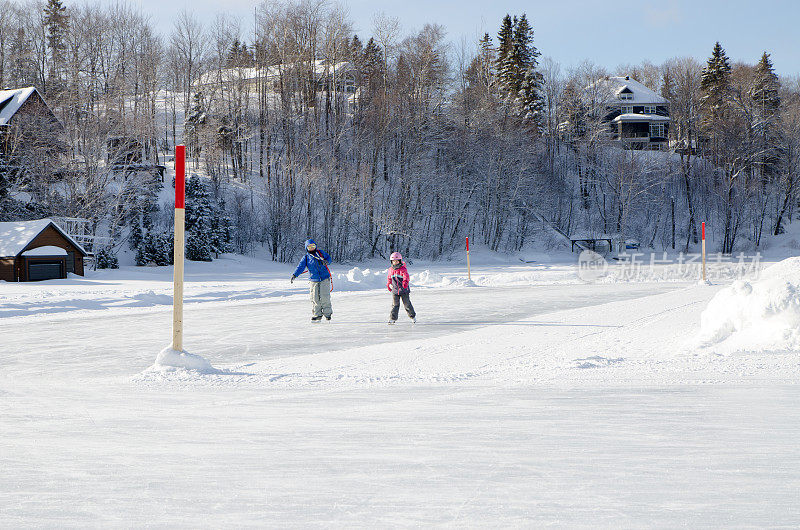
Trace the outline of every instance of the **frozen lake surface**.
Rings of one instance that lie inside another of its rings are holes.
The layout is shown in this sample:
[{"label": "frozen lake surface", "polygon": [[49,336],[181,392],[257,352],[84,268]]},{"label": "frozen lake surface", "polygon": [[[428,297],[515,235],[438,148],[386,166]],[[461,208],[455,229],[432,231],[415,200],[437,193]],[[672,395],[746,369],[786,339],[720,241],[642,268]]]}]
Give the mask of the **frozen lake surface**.
[{"label": "frozen lake surface", "polygon": [[[800,359],[795,351],[731,353],[696,346],[700,314],[721,287],[671,282],[590,284],[566,281],[564,268],[486,266],[482,287],[447,286],[448,268],[440,267],[436,282],[411,292],[421,322],[385,325],[391,297],[373,284],[334,293],[334,321],[311,324],[303,285],[288,287],[280,266],[247,280],[199,279],[186,290],[198,299],[186,306],[186,350],[206,357],[217,369],[214,373],[150,370],[157,352],[169,342],[171,317],[162,297],[170,270],[148,271],[149,279],[108,272],[83,284],[17,286],[0,306],[3,352],[0,356],[0,526],[121,527],[141,526],[210,527],[243,525],[304,526],[475,526],[666,527],[795,526],[800,524],[800,376]],[[126,300],[148,301],[133,307]]]}]

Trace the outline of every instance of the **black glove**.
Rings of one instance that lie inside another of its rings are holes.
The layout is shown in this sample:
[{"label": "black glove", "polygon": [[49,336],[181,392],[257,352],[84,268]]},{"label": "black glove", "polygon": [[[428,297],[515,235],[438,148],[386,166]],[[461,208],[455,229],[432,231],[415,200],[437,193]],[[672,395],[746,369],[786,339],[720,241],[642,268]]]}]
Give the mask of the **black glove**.
[{"label": "black glove", "polygon": [[294,283],[293,282],[296,278],[295,274],[294,276],[293,274],[290,280],[290,283]]}]

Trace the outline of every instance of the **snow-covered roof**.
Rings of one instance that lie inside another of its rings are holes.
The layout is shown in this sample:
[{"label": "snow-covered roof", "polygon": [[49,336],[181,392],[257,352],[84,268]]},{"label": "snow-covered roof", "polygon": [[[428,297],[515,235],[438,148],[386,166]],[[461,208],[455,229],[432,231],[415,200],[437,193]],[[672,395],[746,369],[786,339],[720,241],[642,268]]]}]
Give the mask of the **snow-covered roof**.
[{"label": "snow-covered roof", "polygon": [[55,223],[50,219],[39,219],[30,221],[0,222],[0,257],[15,257],[21,253],[29,244],[51,224],[73,245],[81,252],[85,255],[89,255],[77,242],[68,235]]},{"label": "snow-covered roof", "polygon": [[[666,105],[670,102],[658,94],[641,83],[627,76],[616,76],[601,79],[598,83],[605,84],[610,93],[614,95],[614,102],[619,102],[625,105],[659,104]],[[620,93],[632,93],[632,99],[617,99]],[[607,102],[612,104],[612,101]]]},{"label": "snow-covered roof", "polygon": [[612,120],[612,123],[627,122],[669,122],[670,118],[669,117],[653,114],[646,114],[626,113],[618,116]]},{"label": "snow-covered roof", "polygon": [[605,233],[597,233],[586,231],[577,231],[569,235],[569,239],[574,240],[580,240],[603,239],[613,239],[619,237],[618,233],[611,234]]},{"label": "snow-covered roof", "polygon": [[53,246],[40,246],[22,253],[23,256],[67,256],[67,251],[61,247]]},{"label": "snow-covered roof", "polygon": [[33,93],[38,92],[34,86],[24,88],[0,91],[0,125],[7,125],[11,119],[21,107],[30,97]]}]

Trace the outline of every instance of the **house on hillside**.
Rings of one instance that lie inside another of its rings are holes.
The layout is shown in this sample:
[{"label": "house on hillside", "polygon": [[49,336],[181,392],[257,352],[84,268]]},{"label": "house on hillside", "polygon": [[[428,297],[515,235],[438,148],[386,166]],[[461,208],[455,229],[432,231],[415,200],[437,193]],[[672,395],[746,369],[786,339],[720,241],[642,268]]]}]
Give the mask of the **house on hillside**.
[{"label": "house on hillside", "polygon": [[35,87],[27,87],[0,91],[0,170],[7,172],[23,172],[33,169],[40,171],[44,166],[56,172],[61,165],[62,158],[69,150],[64,138],[65,128]]},{"label": "house on hillside", "polygon": [[0,222],[0,280],[11,282],[66,278],[68,272],[84,276],[84,259],[89,255],[81,246],[49,218],[30,221]]},{"label": "house on hillside", "polygon": [[608,124],[611,138],[627,149],[664,149],[668,147],[668,137],[670,121],[669,101],[629,76],[604,78],[599,82],[602,86],[606,97],[603,121]]},{"label": "house on hillside", "polygon": [[35,87],[17,88],[0,91],[0,134],[2,134],[2,154],[7,155],[14,151],[15,146],[11,143],[14,139],[10,132],[14,129],[23,129],[32,133],[37,133],[39,144],[43,138],[56,137],[64,133],[65,129],[63,125]]},{"label": "house on hillside", "polygon": [[43,117],[50,123],[61,131],[65,130],[63,126],[35,87],[28,87],[16,89],[8,89],[0,91],[0,127],[9,127],[32,116]]}]

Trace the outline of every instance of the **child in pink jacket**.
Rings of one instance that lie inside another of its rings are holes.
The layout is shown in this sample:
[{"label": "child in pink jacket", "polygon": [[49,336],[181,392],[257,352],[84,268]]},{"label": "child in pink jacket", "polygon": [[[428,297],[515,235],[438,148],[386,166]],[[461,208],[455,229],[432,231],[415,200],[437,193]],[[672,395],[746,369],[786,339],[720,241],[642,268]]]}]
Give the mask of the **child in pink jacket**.
[{"label": "child in pink jacket", "polygon": [[400,302],[402,300],[407,313],[414,323],[416,322],[416,314],[410,299],[410,277],[405,265],[402,261],[402,256],[399,252],[395,252],[390,255],[391,265],[387,272],[387,288],[393,295],[393,305],[390,314],[389,324],[394,324],[398,317]]}]

